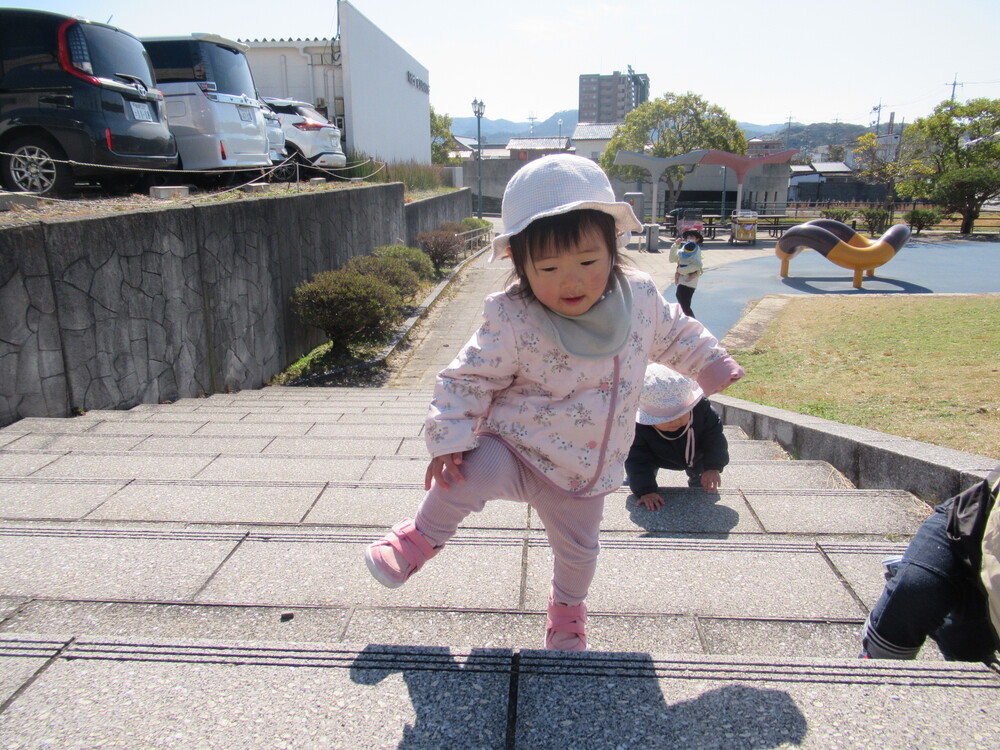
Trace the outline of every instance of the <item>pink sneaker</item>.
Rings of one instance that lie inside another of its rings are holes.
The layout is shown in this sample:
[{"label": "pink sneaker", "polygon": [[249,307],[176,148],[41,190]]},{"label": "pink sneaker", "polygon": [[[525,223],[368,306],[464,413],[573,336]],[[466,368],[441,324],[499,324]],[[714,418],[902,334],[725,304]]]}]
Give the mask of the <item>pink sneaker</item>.
[{"label": "pink sneaker", "polygon": [[574,651],[585,651],[587,647],[585,631],[586,615],[586,607],[584,602],[574,606],[558,604],[553,601],[550,594],[546,627],[545,648],[551,650]]},{"label": "pink sneaker", "polygon": [[390,532],[367,548],[365,554],[366,563],[373,577],[383,585],[390,588],[396,588],[400,586],[428,560],[437,554],[440,548],[435,549],[417,529],[413,519],[405,519],[393,526]]}]

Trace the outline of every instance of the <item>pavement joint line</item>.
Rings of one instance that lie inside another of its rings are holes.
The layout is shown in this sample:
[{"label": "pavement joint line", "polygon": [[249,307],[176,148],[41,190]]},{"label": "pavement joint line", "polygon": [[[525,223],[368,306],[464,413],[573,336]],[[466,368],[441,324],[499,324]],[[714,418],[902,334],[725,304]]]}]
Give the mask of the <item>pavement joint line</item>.
[{"label": "pavement joint line", "polygon": [[198,589],[192,594],[191,600],[195,602],[198,598],[212,582],[241,546],[250,532],[247,532],[235,543],[223,559],[209,575]]},{"label": "pavement joint line", "polygon": [[834,663],[799,658],[779,662],[768,660],[701,658],[650,659],[648,654],[621,652],[593,652],[585,656],[532,649],[449,650],[443,655],[438,649],[415,646],[385,646],[378,650],[327,647],[230,645],[222,643],[161,642],[74,638],[64,643],[0,708],[0,714],[56,660],[82,660],[220,664],[239,666],[285,666],[312,668],[415,672],[456,672],[464,674],[515,674],[519,684],[522,678],[547,677],[562,679],[599,677],[675,679],[698,681],[745,681],[783,683],[886,685],[958,688],[976,687],[1000,690],[1000,680],[989,666],[890,662],[853,660]]},{"label": "pavement joint line", "polygon": [[737,491],[745,507],[755,522],[758,526],[762,533],[770,533],[765,525],[748,499],[744,490],[740,489]]},{"label": "pavement joint line", "polygon": [[508,687],[506,732],[504,744],[505,750],[515,750],[517,738],[518,714],[518,692],[520,680],[520,653],[515,651],[510,658],[510,675]]},{"label": "pavement joint line", "polygon": [[849,582],[829,555],[821,544],[817,543],[816,549],[835,575],[843,587],[862,611],[863,615],[867,618],[870,613],[870,609],[856,592]]},{"label": "pavement joint line", "polygon": [[[88,598],[34,597],[30,602],[71,605],[76,604],[113,604],[152,607],[173,607],[224,610],[225,609],[289,611],[327,611],[375,612],[480,615],[512,615],[540,618],[547,614],[543,609],[470,607],[413,605],[346,606],[333,604],[281,603],[236,603],[228,601],[155,600],[139,599]],[[588,610],[588,617],[600,619],[629,619],[648,620],[677,619],[684,620],[697,618],[703,621],[804,625],[862,625],[866,619],[862,617],[815,617],[723,615],[665,611],[623,612],[612,610]],[[17,634],[0,632],[0,652],[7,639]],[[710,649],[706,648],[704,653],[711,654]],[[335,640],[343,641],[343,637]]]},{"label": "pavement joint line", "polygon": [[63,657],[66,651],[75,641],[75,637],[65,642],[52,654],[26,679],[10,694],[6,700],[0,703],[0,716],[32,686],[56,661]]},{"label": "pavement joint line", "polygon": [[300,525],[304,523],[306,519],[314,510],[328,487],[328,485],[324,485],[323,488],[316,492],[315,496],[307,509],[299,519],[298,524]]}]

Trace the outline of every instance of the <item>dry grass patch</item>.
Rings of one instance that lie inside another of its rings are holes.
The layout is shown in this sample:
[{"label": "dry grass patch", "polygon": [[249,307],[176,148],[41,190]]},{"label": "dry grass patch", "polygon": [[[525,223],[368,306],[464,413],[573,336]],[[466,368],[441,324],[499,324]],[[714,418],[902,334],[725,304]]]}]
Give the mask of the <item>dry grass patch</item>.
[{"label": "dry grass patch", "polygon": [[781,311],[752,350],[732,353],[747,371],[745,379],[725,392],[734,397],[1000,459],[1000,295],[970,296],[836,296],[795,298]]}]

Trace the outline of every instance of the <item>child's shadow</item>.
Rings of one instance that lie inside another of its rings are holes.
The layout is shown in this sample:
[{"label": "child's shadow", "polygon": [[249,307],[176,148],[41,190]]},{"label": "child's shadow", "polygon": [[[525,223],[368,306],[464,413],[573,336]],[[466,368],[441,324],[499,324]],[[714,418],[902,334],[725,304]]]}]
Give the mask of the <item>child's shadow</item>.
[{"label": "child's shadow", "polygon": [[[580,656],[537,651],[518,654],[508,650],[472,650],[466,659],[456,659],[447,648],[371,645],[365,648],[350,667],[354,683],[376,686],[396,671],[402,674],[416,720],[403,726],[398,748],[409,750],[446,747],[479,748],[528,747],[539,749],[575,747],[742,748],[753,750],[800,744],[807,732],[806,719],[787,692],[729,683],[691,699],[667,704],[659,682],[670,674],[658,674],[650,654],[594,652]],[[399,712],[390,693],[379,698],[383,722]],[[668,686],[686,692],[692,681],[684,677]],[[516,679],[510,678],[516,662],[519,672]]]},{"label": "child's shadow", "polygon": [[722,495],[691,488],[671,488],[659,487],[658,491],[665,503],[657,510],[649,510],[639,505],[637,497],[633,494],[627,495],[626,506],[633,524],[660,536],[700,534],[725,538],[739,522],[740,515],[736,510],[722,502]]}]

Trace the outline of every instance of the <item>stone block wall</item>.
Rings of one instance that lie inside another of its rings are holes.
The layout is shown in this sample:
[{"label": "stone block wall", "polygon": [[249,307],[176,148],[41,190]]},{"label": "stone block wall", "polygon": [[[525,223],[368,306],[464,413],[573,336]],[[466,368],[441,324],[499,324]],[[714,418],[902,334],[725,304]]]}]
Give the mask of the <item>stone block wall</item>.
[{"label": "stone block wall", "polygon": [[340,268],[349,258],[408,237],[412,212],[414,226],[460,220],[469,214],[468,190],[405,205],[401,183],[316,193],[274,196],[175,207],[76,220],[57,220],[0,230],[0,425],[28,416],[66,416],[75,410],[116,409],[228,390],[256,388],[324,340],[320,332],[301,325],[290,310],[289,297],[296,286],[320,271]]}]

